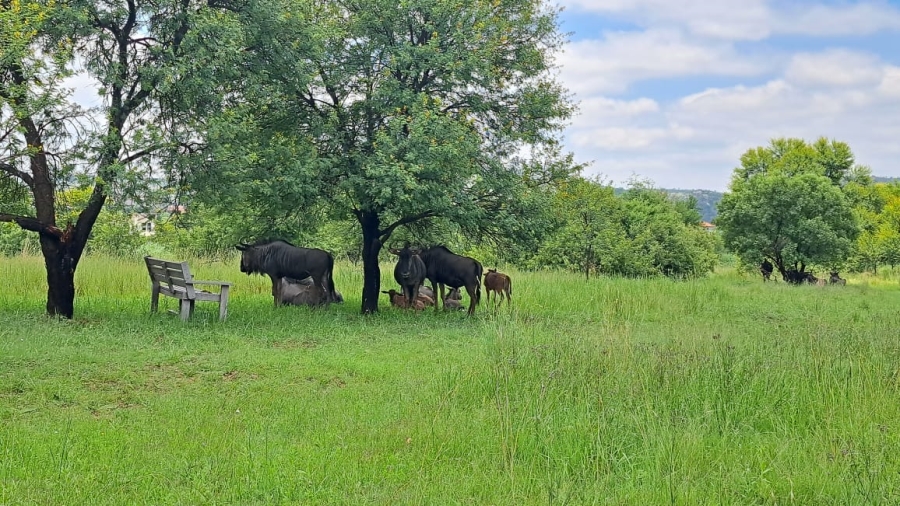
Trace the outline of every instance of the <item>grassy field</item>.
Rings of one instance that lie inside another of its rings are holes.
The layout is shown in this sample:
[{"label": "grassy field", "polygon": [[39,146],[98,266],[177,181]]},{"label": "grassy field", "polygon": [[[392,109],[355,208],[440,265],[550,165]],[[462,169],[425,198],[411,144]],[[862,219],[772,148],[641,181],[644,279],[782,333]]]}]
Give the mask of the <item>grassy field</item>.
[{"label": "grassy field", "polygon": [[[505,504],[687,504],[900,504],[900,289],[896,277],[853,278],[847,287],[789,287],[727,273],[696,281],[591,279],[558,273],[513,273],[514,305],[494,311],[482,305],[473,319],[461,313],[416,313],[387,309],[371,317],[360,316],[361,269],[339,264],[335,278],[348,303],[324,309],[273,308],[266,279],[239,274],[236,260],[226,264],[191,262],[197,278],[234,281],[228,321],[216,322],[216,304],[198,303],[195,318],[186,324],[166,312],[149,314],[149,282],[142,262],[87,257],[77,271],[76,319],[64,322],[42,316],[46,286],[40,258],[0,258],[0,504]],[[163,298],[161,308],[176,309],[175,300]]]}]

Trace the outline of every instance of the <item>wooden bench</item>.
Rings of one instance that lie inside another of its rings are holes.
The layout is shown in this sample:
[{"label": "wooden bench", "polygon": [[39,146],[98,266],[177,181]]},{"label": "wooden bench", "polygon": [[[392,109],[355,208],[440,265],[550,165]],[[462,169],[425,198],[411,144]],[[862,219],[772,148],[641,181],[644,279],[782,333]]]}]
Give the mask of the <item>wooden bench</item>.
[{"label": "wooden bench", "polygon": [[[219,281],[205,281],[195,280],[190,272],[187,262],[175,262],[144,256],[152,283],[151,302],[151,312],[157,312],[159,295],[163,294],[180,300],[180,315],[182,320],[188,320],[193,313],[195,301],[214,301],[219,303],[219,314],[220,320],[225,320],[227,313],[227,307],[229,290],[231,283]],[[220,291],[216,293],[195,288],[195,285],[212,286],[220,286]]]}]

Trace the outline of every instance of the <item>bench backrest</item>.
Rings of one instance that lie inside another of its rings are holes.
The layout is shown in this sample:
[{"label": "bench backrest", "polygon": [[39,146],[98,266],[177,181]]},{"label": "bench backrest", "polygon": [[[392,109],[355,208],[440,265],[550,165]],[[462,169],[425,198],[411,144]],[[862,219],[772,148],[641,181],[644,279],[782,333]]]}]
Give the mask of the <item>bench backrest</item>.
[{"label": "bench backrest", "polygon": [[188,298],[194,298],[195,294],[193,283],[193,278],[190,272],[187,262],[175,262],[144,256],[149,274],[153,283],[161,285],[169,291],[174,291],[178,289],[186,291]]}]

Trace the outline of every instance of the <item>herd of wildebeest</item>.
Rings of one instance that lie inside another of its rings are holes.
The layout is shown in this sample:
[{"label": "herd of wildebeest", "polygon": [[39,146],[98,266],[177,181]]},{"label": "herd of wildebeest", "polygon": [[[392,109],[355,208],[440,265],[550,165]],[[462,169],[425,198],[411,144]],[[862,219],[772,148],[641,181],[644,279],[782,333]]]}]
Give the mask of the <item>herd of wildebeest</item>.
[{"label": "herd of wildebeest", "polygon": [[[824,286],[827,281],[823,278],[818,278],[811,272],[806,272],[802,269],[798,270],[794,269],[789,269],[783,275],[784,281],[795,284],[801,284],[806,283]],[[763,281],[776,280],[772,275],[774,271],[774,265],[766,258],[760,266],[760,272],[763,277]],[[840,277],[837,271],[830,271],[827,283],[843,286],[846,285],[846,280]]]},{"label": "herd of wildebeest", "polygon": [[[411,249],[407,243],[402,249],[389,248],[390,252],[398,257],[394,270],[394,277],[400,287],[400,291],[393,289],[381,292],[388,295],[392,306],[417,310],[432,306],[438,309],[462,309],[460,288],[464,288],[469,296],[468,315],[474,314],[476,305],[480,302],[482,277],[489,303],[493,292],[495,302],[511,302],[511,277],[492,268],[485,274],[481,263],[472,258],[455,254],[444,246],[434,246],[424,249]],[[333,278],[334,258],[329,252],[319,249],[298,247],[284,240],[266,240],[250,244],[242,243],[236,247],[241,253],[240,271],[249,274],[268,275],[272,282],[272,295],[276,306],[284,304],[316,306],[343,301],[342,295],[336,290]],[[431,283],[431,288],[424,286],[426,279]],[[436,296],[440,294],[440,305]],[[445,295],[445,287],[450,289]]]},{"label": "herd of wildebeest", "polygon": [[[384,290],[392,306],[417,310],[432,306],[436,309],[463,309],[460,288],[464,288],[469,296],[468,315],[474,314],[476,305],[480,302],[482,278],[489,303],[493,292],[495,303],[511,302],[512,283],[509,276],[494,269],[484,273],[481,263],[472,258],[455,254],[443,245],[420,249],[411,249],[407,243],[403,248],[388,248],[397,258],[393,276],[401,289]],[[236,247],[241,253],[240,271],[249,274],[268,275],[272,282],[272,294],[276,307],[283,304],[316,306],[343,301],[342,295],[336,290],[333,278],[334,258],[332,254],[320,249],[298,247],[284,240],[264,240],[251,244],[241,243]],[[824,285],[827,281],[801,269],[788,271],[782,276],[786,282],[797,284],[806,283]],[[764,281],[773,280],[774,265],[766,258],[759,269]],[[829,284],[845,285],[846,281],[835,271],[830,271]],[[431,283],[431,288],[424,285],[426,280]]]}]

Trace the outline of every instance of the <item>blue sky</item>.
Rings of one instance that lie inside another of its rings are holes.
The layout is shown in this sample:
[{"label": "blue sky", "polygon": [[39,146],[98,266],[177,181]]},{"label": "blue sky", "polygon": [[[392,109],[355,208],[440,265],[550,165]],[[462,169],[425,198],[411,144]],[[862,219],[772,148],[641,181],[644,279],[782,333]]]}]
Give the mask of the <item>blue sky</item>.
[{"label": "blue sky", "polygon": [[821,136],[849,142],[858,163],[870,166],[876,175],[900,177],[900,50],[900,1],[716,0],[562,0],[561,29],[572,34],[564,52],[557,57],[561,80],[580,102],[580,113],[565,132],[565,143],[579,161],[592,163],[586,171],[621,185],[634,176],[652,179],[659,187],[725,190],[742,153],[775,137],[800,137],[811,141]]}]

